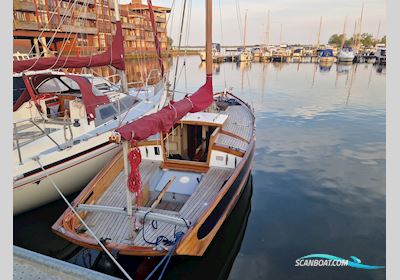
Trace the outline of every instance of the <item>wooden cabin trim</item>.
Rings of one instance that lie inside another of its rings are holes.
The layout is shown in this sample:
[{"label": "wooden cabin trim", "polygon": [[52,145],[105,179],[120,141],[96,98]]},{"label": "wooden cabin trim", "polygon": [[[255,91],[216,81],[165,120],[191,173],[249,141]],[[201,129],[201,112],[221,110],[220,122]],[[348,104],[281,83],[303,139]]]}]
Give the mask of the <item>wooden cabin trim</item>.
[{"label": "wooden cabin trim", "polygon": [[210,137],[208,151],[207,159],[207,163],[208,165],[210,164],[211,156],[212,151],[215,144],[216,138],[220,132],[222,128],[221,127],[217,127],[211,135]]},{"label": "wooden cabin trim", "polygon": [[222,128],[221,133],[237,139],[247,143],[248,145],[250,142],[250,141],[238,135],[231,132],[227,131]]},{"label": "wooden cabin trim", "polygon": [[142,141],[138,141],[137,144],[138,147],[143,146],[156,146],[161,145],[161,140],[147,140]]},{"label": "wooden cabin trim", "polygon": [[239,157],[243,157],[245,154],[246,153],[238,150],[232,149],[228,147],[222,146],[218,144],[214,144],[212,149],[214,150],[223,152],[234,155]]},{"label": "wooden cabin trim", "polygon": [[207,126],[218,127],[222,127],[225,122],[221,124],[217,123],[208,122],[200,121],[194,121],[190,120],[190,121],[181,120],[176,123],[181,124],[201,126]]},{"label": "wooden cabin trim", "polygon": [[209,170],[209,166],[207,162],[196,162],[192,161],[180,160],[169,159],[161,163],[161,168],[177,170],[186,171],[190,171],[200,173],[205,173]]}]

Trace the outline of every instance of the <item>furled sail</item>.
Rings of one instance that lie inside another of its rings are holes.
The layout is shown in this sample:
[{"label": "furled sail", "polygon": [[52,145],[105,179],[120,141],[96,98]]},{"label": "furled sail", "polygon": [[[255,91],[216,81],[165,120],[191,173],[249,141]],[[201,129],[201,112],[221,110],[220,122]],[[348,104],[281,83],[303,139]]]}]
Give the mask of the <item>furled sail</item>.
[{"label": "furled sail", "polygon": [[176,102],[172,102],[157,112],[143,117],[139,119],[121,127],[117,130],[125,140],[129,141],[134,140],[143,140],[159,132],[167,132],[172,128],[174,124],[188,113],[191,112],[198,112],[203,110],[210,106],[213,100],[213,95],[212,76],[207,76],[205,84],[197,90],[194,94],[187,96],[181,100]]},{"label": "furled sail", "polygon": [[53,69],[66,68],[100,67],[110,65],[120,70],[125,70],[123,39],[121,21],[116,21],[116,33],[110,47],[104,53],[88,56],[65,56],[36,58],[32,59],[13,62],[13,73],[19,73],[25,71],[32,71]]}]

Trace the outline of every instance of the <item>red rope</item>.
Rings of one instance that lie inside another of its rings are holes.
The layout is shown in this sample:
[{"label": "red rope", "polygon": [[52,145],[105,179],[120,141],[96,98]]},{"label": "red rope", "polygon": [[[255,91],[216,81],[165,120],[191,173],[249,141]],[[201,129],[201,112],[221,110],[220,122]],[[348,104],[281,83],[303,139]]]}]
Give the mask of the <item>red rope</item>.
[{"label": "red rope", "polygon": [[140,195],[141,193],[141,178],[139,170],[139,166],[141,162],[141,155],[140,150],[136,145],[136,141],[132,143],[132,148],[128,155],[128,159],[130,163],[130,173],[128,179],[128,187],[131,192],[135,194],[136,200],[136,204],[138,204]]}]

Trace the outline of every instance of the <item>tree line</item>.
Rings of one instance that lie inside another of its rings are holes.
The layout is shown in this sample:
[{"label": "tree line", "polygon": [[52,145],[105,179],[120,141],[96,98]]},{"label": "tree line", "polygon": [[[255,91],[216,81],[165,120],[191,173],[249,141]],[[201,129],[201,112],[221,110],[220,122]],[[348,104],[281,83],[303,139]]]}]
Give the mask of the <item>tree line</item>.
[{"label": "tree line", "polygon": [[[376,39],[372,37],[374,36],[368,33],[362,33],[360,37],[360,42],[363,46],[367,47],[371,47],[377,45],[375,44],[381,43],[386,44],[386,35],[381,38],[382,39]],[[340,46],[342,42],[343,34],[334,34],[328,39],[328,44],[338,46]],[[352,37],[346,40],[345,41],[344,46],[348,46],[348,47],[352,46],[354,42],[354,38]]]}]

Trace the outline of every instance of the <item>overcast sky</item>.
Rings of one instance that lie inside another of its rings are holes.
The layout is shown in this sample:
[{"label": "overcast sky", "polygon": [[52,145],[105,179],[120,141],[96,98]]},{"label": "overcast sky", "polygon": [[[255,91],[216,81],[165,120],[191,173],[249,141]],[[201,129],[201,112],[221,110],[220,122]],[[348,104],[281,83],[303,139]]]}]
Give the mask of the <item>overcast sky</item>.
[{"label": "overcast sky", "polygon": [[[322,15],[321,43],[326,43],[332,34],[342,32],[346,14],[347,18],[346,32],[350,38],[354,30],[355,21],[360,17],[362,4],[362,0],[241,0],[214,0],[213,5],[213,42],[221,42],[225,45],[235,45],[242,44],[237,14],[236,4],[239,2],[242,26],[244,22],[245,10],[248,11],[246,44],[266,43],[267,10],[270,9],[270,44],[280,44],[280,29],[282,24],[282,41],[286,43],[293,43],[316,44],[320,18]],[[379,38],[386,34],[386,0],[364,0],[364,9],[362,31],[377,36],[379,21],[381,22]],[[187,5],[191,7],[189,45],[204,45],[204,18],[205,0],[187,0]],[[168,31],[177,45],[183,0],[175,0],[175,4],[169,23]],[[174,0],[153,0],[153,5],[171,7]],[[223,40],[221,40],[221,21],[219,3],[221,3]],[[183,46],[187,40],[183,35]],[[128,2],[125,0],[120,0],[120,2]],[[173,22],[171,27],[172,18]]]}]

